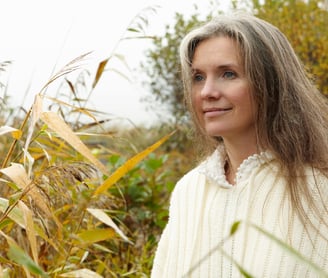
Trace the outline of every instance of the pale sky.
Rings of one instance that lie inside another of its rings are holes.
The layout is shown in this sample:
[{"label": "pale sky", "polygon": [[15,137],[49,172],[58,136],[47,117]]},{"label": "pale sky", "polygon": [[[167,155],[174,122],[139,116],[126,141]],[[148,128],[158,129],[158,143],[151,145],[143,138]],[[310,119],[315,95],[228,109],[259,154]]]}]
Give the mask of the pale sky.
[{"label": "pale sky", "polygon": [[[122,54],[131,70],[130,72],[118,59],[113,59],[109,66],[122,71],[132,81],[128,82],[125,78],[112,72],[106,72],[92,96],[88,107],[110,113],[120,117],[126,117],[137,123],[156,117],[150,112],[146,112],[144,106],[139,100],[145,93],[145,89],[141,85],[142,79],[139,73],[133,70],[138,67],[146,48],[151,45],[150,41],[144,40],[130,40],[119,42],[124,35],[127,27],[137,14],[143,13],[149,21],[149,25],[146,31],[146,35],[157,35],[163,33],[163,27],[172,20],[172,15],[176,12],[191,13],[195,2],[201,9],[208,11],[210,1],[180,0],[121,0],[117,1],[109,0],[57,0],[53,1],[45,0],[0,0],[1,17],[0,22],[1,29],[0,62],[11,60],[13,63],[4,77],[0,71],[0,82],[4,78],[9,80],[7,92],[11,97],[11,106],[20,105],[29,108],[33,101],[34,97],[48,80],[53,71],[57,71],[74,58],[91,51],[93,52],[84,62],[84,67],[94,71],[97,64],[114,53]],[[144,10],[148,7],[156,8],[156,13]],[[58,88],[53,85],[54,93]],[[48,92],[51,96],[51,85]],[[4,97],[1,91],[0,97]]]}]

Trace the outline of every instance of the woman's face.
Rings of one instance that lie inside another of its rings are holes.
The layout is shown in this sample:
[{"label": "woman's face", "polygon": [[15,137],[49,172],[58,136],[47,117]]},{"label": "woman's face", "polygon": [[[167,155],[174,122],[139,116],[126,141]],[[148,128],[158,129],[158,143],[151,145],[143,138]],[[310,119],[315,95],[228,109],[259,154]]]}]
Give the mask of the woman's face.
[{"label": "woman's face", "polygon": [[248,141],[255,138],[255,109],[252,100],[249,87],[249,83],[245,75],[244,69],[240,61],[237,48],[233,40],[227,37],[213,37],[200,42],[196,47],[192,62],[192,103],[199,121],[202,126],[209,136],[220,136],[224,139],[239,139]]}]

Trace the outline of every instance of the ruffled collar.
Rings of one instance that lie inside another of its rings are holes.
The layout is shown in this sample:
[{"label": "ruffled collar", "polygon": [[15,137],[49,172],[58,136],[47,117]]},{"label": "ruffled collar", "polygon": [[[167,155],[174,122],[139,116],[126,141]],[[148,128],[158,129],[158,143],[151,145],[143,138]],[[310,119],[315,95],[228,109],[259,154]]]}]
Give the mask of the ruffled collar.
[{"label": "ruffled collar", "polygon": [[[231,188],[235,185],[230,184],[226,179],[224,167],[226,162],[226,152],[224,146],[220,145],[209,157],[198,166],[198,172],[205,175],[208,179],[224,188]],[[250,156],[243,161],[238,168],[235,179],[235,184],[238,185],[242,181],[248,178],[251,173],[254,169],[258,167],[265,162],[272,158],[271,152],[266,151],[259,154],[255,154]]]}]

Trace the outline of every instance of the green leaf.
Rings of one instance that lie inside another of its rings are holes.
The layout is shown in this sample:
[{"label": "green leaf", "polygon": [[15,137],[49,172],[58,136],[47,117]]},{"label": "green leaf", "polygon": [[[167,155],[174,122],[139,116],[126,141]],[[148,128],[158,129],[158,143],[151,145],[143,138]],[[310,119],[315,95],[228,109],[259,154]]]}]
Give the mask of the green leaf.
[{"label": "green leaf", "polygon": [[140,31],[134,28],[128,28],[127,31],[133,32],[140,33]]},{"label": "green leaf", "polygon": [[161,159],[158,159],[154,157],[150,157],[149,159],[145,161],[145,166],[147,171],[151,173],[155,171],[160,168],[163,164]]},{"label": "green leaf", "polygon": [[17,263],[26,267],[31,273],[39,275],[42,277],[50,277],[29,257],[21,248],[14,244],[10,244],[8,253],[8,257],[13,261]]},{"label": "green leaf", "polygon": [[0,223],[0,230],[2,230],[7,226],[13,223],[13,221],[12,220],[7,218],[7,219],[2,220]]},{"label": "green leaf", "polygon": [[231,227],[230,231],[230,235],[231,237],[234,233],[235,235],[235,233],[238,229],[240,225],[241,221],[236,221],[236,223],[235,221]]},{"label": "green leaf", "polygon": [[[8,213],[8,217],[20,226],[24,228],[25,228],[25,223],[23,218],[23,214],[21,210],[15,206],[16,207],[11,208],[10,212]],[[9,200],[4,198],[1,198],[0,196],[0,210],[2,213],[6,213],[9,206]]]}]

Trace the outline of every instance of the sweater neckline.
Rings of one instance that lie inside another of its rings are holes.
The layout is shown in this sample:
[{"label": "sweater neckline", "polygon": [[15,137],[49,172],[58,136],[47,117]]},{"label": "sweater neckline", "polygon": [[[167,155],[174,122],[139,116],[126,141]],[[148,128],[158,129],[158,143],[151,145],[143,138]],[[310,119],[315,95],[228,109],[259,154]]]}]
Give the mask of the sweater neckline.
[{"label": "sweater neckline", "polygon": [[236,172],[235,181],[235,186],[227,181],[224,168],[226,161],[226,152],[224,146],[220,145],[215,151],[198,166],[198,170],[201,174],[205,175],[208,179],[215,183],[224,188],[232,188],[238,185],[242,181],[248,178],[251,173],[254,169],[258,167],[266,161],[271,157],[270,153],[268,151],[264,151],[258,154],[257,153],[250,156],[243,161],[238,168]]}]

